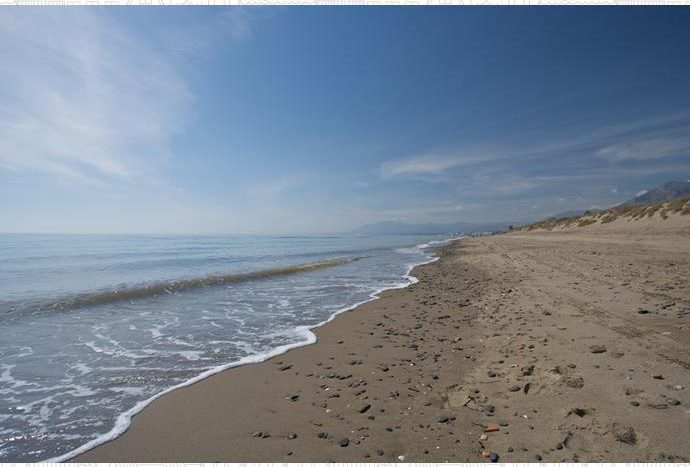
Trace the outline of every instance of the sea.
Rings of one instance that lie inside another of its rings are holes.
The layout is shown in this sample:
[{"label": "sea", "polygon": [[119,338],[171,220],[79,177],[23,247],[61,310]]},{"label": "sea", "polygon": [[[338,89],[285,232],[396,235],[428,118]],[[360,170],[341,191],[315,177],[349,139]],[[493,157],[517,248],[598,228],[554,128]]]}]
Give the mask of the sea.
[{"label": "sea", "polygon": [[0,462],[63,461],[121,434],[130,424],[132,417],[157,397],[231,367],[263,360],[316,340],[312,330],[342,313],[373,299],[383,290],[405,287],[417,281],[409,273],[414,266],[435,260],[432,247],[450,240],[443,236],[382,235],[270,236],[146,236],[0,234]]}]

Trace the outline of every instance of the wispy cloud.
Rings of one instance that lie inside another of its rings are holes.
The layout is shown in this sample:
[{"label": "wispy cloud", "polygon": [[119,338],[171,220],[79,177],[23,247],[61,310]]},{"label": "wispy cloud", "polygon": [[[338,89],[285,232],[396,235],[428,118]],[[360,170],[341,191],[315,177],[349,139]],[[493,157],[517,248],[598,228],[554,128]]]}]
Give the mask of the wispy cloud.
[{"label": "wispy cloud", "polygon": [[381,165],[380,170],[382,177],[387,178],[403,176],[430,176],[439,175],[444,173],[451,169],[487,160],[488,156],[469,155],[460,153],[447,155],[439,155],[429,154],[413,156],[400,159],[386,161]]},{"label": "wispy cloud", "polygon": [[628,174],[669,172],[674,165],[685,165],[680,158],[690,156],[690,114],[677,113],[592,128],[582,128],[565,133],[561,130],[528,135],[512,134],[512,139],[483,145],[459,146],[455,151],[393,159],[380,164],[380,173],[384,180],[411,178],[432,183],[459,183],[457,191],[464,195],[482,195],[511,196],[550,187],[557,188],[567,183],[589,185],[594,181],[604,181],[613,177]]},{"label": "wispy cloud", "polygon": [[600,149],[597,154],[611,161],[620,161],[633,160],[640,161],[660,159],[664,158],[686,156],[690,155],[690,135],[683,136],[667,136],[635,141],[626,141],[613,144]]},{"label": "wispy cloud", "polygon": [[174,63],[152,44],[135,36],[119,27],[112,19],[106,21],[94,10],[36,10],[7,10],[0,18],[0,48],[3,58],[0,76],[3,85],[0,89],[0,166],[18,171],[39,171],[73,180],[92,182],[111,179],[134,180],[144,175],[169,154],[171,137],[178,127],[185,109],[192,102],[192,95]]}]

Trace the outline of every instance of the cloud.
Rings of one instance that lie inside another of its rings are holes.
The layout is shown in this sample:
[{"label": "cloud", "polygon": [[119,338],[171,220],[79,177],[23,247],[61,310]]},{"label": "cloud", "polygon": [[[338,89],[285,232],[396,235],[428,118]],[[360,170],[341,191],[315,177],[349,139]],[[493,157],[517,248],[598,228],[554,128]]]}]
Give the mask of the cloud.
[{"label": "cloud", "polygon": [[381,175],[385,178],[389,178],[399,176],[414,176],[439,175],[450,169],[480,161],[482,159],[475,156],[451,155],[444,156],[438,155],[420,155],[396,160],[390,160],[382,163],[380,169]]},{"label": "cloud", "polygon": [[634,160],[638,161],[653,160],[665,158],[682,156],[690,154],[690,137],[686,136],[671,137],[666,136],[649,139],[634,141],[624,141],[604,147],[597,151],[597,154],[606,159],[612,161],[619,161]]},{"label": "cloud", "polygon": [[3,60],[0,76],[0,167],[17,171],[38,171],[70,180],[90,183],[108,180],[135,180],[148,174],[169,155],[172,135],[180,128],[182,116],[192,101],[192,96],[175,63],[153,44],[136,37],[119,26],[112,18],[107,20],[94,10],[79,9],[69,10],[32,9],[7,11],[0,18],[0,50]]}]

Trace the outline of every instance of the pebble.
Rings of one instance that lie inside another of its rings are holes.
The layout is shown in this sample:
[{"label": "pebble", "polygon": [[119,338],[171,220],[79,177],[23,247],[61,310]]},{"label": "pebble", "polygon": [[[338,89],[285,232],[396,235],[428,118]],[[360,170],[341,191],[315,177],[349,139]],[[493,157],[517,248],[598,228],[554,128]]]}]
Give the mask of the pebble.
[{"label": "pebble", "polygon": [[442,415],[437,417],[437,422],[440,423],[447,423],[450,421],[450,417],[446,415]]},{"label": "pebble", "polygon": [[499,427],[495,424],[490,424],[484,429],[485,433],[495,432],[499,431]]},{"label": "pebble", "polygon": [[371,408],[371,404],[365,404],[359,409],[359,413],[365,413]]},{"label": "pebble", "polygon": [[667,399],[666,403],[673,406],[677,406],[681,404],[682,403],[678,400],[673,398],[671,398]]},{"label": "pebble", "polygon": [[317,436],[321,439],[325,439],[329,437],[328,433],[324,432],[319,432]]},{"label": "pebble", "polygon": [[349,438],[342,438],[339,442],[340,447],[346,447],[348,446],[350,442]]},{"label": "pebble", "polygon": [[617,432],[615,436],[618,441],[631,445],[635,445],[637,441],[637,436],[633,428],[629,426],[626,430]]},{"label": "pebble", "polygon": [[667,409],[668,407],[668,405],[664,403],[648,403],[647,405],[652,408],[663,410],[661,409]]},{"label": "pebble", "polygon": [[567,386],[575,389],[579,389],[583,387],[584,385],[584,379],[581,377],[564,377],[563,379],[565,383]]},{"label": "pebble", "polygon": [[537,461],[541,461],[542,460],[542,456],[538,454],[536,456],[535,454],[535,458]]},{"label": "pebble", "polygon": [[637,401],[631,401],[630,404],[631,405],[635,407],[637,407],[641,404]]},{"label": "pebble", "polygon": [[289,434],[288,435],[288,439],[293,440],[297,438],[299,436],[295,433],[291,433]]},{"label": "pebble", "polygon": [[513,385],[508,388],[508,390],[511,392],[516,392],[521,390],[522,389],[521,386],[517,385]]},{"label": "pebble", "polygon": [[376,450],[376,454],[379,456],[383,456],[385,452],[384,451],[383,449],[379,448]]},{"label": "pebble", "polygon": [[499,457],[497,453],[493,452],[491,452],[489,456],[490,461],[494,463],[497,462],[498,462]]},{"label": "pebble", "polygon": [[607,350],[605,346],[601,345],[593,345],[591,346],[590,347],[590,352],[593,353],[597,354],[606,352]]}]

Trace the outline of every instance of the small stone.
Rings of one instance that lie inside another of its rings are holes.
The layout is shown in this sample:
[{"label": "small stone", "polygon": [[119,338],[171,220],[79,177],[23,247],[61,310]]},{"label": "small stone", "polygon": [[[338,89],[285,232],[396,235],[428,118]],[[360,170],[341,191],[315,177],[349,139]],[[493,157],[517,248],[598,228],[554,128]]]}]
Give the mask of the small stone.
[{"label": "small stone", "polygon": [[401,460],[401,462],[405,460],[405,456],[404,455],[400,455],[397,457],[400,462]]},{"label": "small stone", "polygon": [[293,440],[297,438],[299,436],[295,433],[289,433],[288,435],[288,439]]},{"label": "small stone", "polygon": [[361,413],[365,413],[371,408],[371,404],[365,404],[358,410],[360,414]]},{"label": "small stone", "polygon": [[668,407],[668,405],[664,403],[648,403],[647,405],[652,408],[658,409],[660,410],[667,409]]},{"label": "small stone", "polygon": [[289,397],[289,400],[295,402],[299,400],[299,395],[293,395]]},{"label": "small stone", "polygon": [[491,370],[487,372],[488,377],[493,378],[497,376],[497,373]]},{"label": "small stone", "polygon": [[508,447],[507,450],[507,452],[511,453],[514,452],[514,448],[510,447]]},{"label": "small stone", "polygon": [[615,435],[616,439],[619,441],[629,445],[635,445],[637,441],[637,437],[635,432],[633,428],[629,426],[626,430],[617,432]]},{"label": "small stone", "polygon": [[497,453],[493,452],[491,452],[489,456],[490,461],[493,463],[494,463],[498,462],[499,457]]},{"label": "small stone", "polygon": [[488,436],[484,433],[482,433],[479,438],[481,442],[482,441],[486,441],[488,438]]},{"label": "small stone", "polygon": [[379,456],[383,456],[385,452],[384,451],[383,449],[379,448],[377,449],[376,450],[376,454]]},{"label": "small stone", "polygon": [[637,401],[631,401],[630,404],[631,405],[635,407],[637,407],[641,404]]},{"label": "small stone", "polygon": [[584,385],[584,379],[581,377],[564,377],[563,380],[567,386],[575,389],[579,389],[583,387]]},{"label": "small stone", "polygon": [[559,442],[559,443],[556,444],[556,449],[558,450],[562,450],[563,448],[563,444]]},{"label": "small stone", "polygon": [[508,388],[508,390],[511,392],[517,392],[521,390],[522,389],[521,386],[517,385],[513,385]]},{"label": "small stone", "polygon": [[440,415],[442,416],[438,416],[436,420],[439,423],[447,423],[450,421],[450,417],[446,415]]},{"label": "small stone", "polygon": [[317,436],[321,439],[327,439],[329,437],[328,433],[324,432],[319,432]]},{"label": "small stone", "polygon": [[529,376],[533,374],[533,371],[535,367],[534,365],[532,365],[525,367],[521,368],[521,372],[522,376]]},{"label": "small stone", "polygon": [[653,378],[659,380],[664,380],[664,379],[663,375],[654,375]]},{"label": "small stone", "polygon": [[494,432],[500,431],[498,425],[494,424],[490,424],[484,429],[485,433]]},{"label": "small stone", "polygon": [[639,309],[637,313],[642,315],[650,313],[650,311],[646,309]]},{"label": "small stone", "polygon": [[339,446],[342,447],[346,447],[349,445],[350,441],[348,438],[342,438],[339,442]]},{"label": "small stone", "polygon": [[671,405],[672,406],[677,406],[681,404],[682,403],[678,400],[673,398],[670,398],[666,400],[667,404]]},{"label": "small stone", "polygon": [[607,351],[606,347],[602,345],[594,345],[590,346],[590,352],[596,354],[603,353]]},{"label": "small stone", "polygon": [[536,455],[535,456],[535,460],[540,461],[542,460],[542,456],[538,454]]},{"label": "small stone", "polygon": [[494,413],[495,409],[495,406],[491,404],[485,404],[481,406],[483,410],[488,413]]},{"label": "small stone", "polygon": [[280,371],[285,371],[290,369],[294,366],[290,364],[287,364],[280,367],[279,368]]}]

